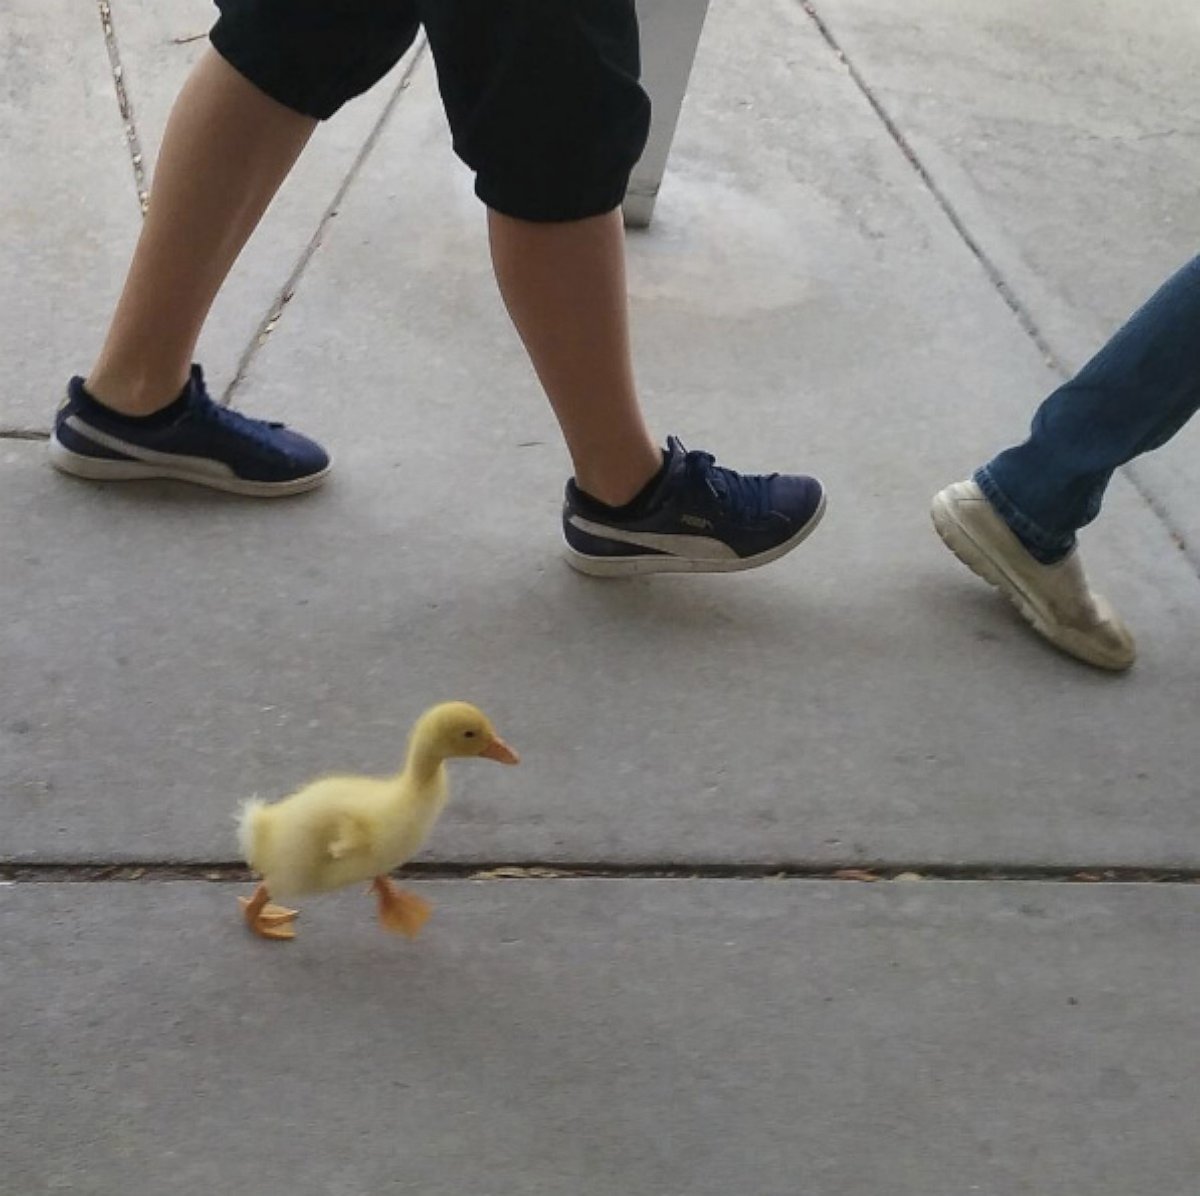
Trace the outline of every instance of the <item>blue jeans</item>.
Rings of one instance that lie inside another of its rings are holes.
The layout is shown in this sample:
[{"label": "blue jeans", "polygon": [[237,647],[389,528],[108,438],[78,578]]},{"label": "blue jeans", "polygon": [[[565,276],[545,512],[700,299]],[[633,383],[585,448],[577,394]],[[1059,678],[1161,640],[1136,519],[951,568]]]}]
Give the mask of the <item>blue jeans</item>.
[{"label": "blue jeans", "polygon": [[1077,530],[1097,518],[1107,484],[1116,468],[1168,441],[1200,406],[1200,255],[1169,279],[1074,378],[1057,389],[1036,411],[1028,441],[1004,451],[976,472],[975,479],[985,496],[1035,558],[1047,565],[1063,558],[1074,548]]}]

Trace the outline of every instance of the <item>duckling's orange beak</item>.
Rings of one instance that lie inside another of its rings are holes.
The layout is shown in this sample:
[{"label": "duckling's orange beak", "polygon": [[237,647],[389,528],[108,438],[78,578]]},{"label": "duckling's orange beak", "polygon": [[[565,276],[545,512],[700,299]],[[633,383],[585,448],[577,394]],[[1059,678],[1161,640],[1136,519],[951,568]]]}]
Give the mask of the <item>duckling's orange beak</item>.
[{"label": "duckling's orange beak", "polygon": [[518,764],[520,759],[519,754],[500,738],[496,735],[480,754],[482,757],[505,764],[514,765]]}]

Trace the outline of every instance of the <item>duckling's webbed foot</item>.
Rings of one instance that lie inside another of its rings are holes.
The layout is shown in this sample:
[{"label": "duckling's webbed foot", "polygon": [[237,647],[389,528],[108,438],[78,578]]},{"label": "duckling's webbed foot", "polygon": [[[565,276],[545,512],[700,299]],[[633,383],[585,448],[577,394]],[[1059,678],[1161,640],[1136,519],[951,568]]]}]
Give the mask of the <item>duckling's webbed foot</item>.
[{"label": "duckling's webbed foot", "polygon": [[275,940],[290,940],[295,938],[295,930],[289,924],[297,918],[298,911],[270,903],[268,892],[264,884],[260,884],[251,898],[239,897],[245,920],[250,929],[262,937]]},{"label": "duckling's webbed foot", "polygon": [[430,915],[432,907],[427,901],[411,892],[397,888],[387,876],[378,876],[371,885],[378,898],[378,914],[381,924],[387,929],[415,938]]}]

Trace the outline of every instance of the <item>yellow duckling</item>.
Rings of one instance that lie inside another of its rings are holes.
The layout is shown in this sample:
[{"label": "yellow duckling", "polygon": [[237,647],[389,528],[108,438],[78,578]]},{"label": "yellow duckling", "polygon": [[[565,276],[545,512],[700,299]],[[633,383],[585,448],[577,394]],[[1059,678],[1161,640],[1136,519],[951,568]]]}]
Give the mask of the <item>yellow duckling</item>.
[{"label": "yellow duckling", "polygon": [[297,911],[270,904],[271,896],[287,899],[371,880],[383,926],[415,937],[429,915],[430,905],[417,895],[395,888],[387,873],[409,860],[422,846],[445,805],[448,794],[444,762],[451,757],[482,757],[508,764],[518,764],[519,755],[500,738],[485,715],[472,705],[453,701],[430,708],[415,724],[410,738],[405,769],[395,777],[333,776],[315,781],[274,805],[251,799],[243,805],[238,822],[239,839],[246,862],[263,878],[252,898],[240,898],[246,922],[257,934],[270,939],[293,939]]}]

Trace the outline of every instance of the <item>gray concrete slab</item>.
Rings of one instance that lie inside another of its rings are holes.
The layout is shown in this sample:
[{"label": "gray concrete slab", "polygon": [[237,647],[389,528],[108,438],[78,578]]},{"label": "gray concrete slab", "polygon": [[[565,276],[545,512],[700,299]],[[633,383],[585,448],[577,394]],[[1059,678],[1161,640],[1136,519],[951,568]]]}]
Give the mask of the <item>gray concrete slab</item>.
[{"label": "gray concrete slab", "polygon": [[134,180],[97,6],[75,0],[6,0],[0,31],[0,179],[0,359],[4,364],[4,382],[0,390],[0,430],[47,427],[67,375],[99,347],[107,314],[119,291],[124,262],[131,248],[139,220]]},{"label": "gray concrete slab", "polygon": [[[388,106],[412,61],[412,54],[378,85],[319,128],[218,297],[197,353],[207,366],[210,385],[220,392],[230,383],[244,351],[255,342],[261,324],[275,307],[301,257],[317,234],[323,219]],[[165,7],[150,0],[110,0],[121,60],[148,171],[156,158],[171,106],[190,69],[208,43],[204,34],[217,14],[210,0],[182,0]]]},{"label": "gray concrete slab", "polygon": [[361,1196],[379,1192],[704,1196],[743,1190],[769,1196],[871,1196],[880,1191],[927,1196],[1189,1194],[1200,1160],[1196,1136],[1200,1017],[1197,1012],[1196,889],[1095,886],[648,881],[422,883],[437,909],[426,935],[414,945],[382,934],[365,897],[346,894],[304,907],[300,938],[285,948],[254,941],[240,926],[230,885],[26,885],[0,890],[0,921],[9,958],[0,1007],[7,1080],[0,1095],[0,1154],[9,1191],[147,1195],[170,1191],[253,1191],[258,1196]]},{"label": "gray concrete slab", "polygon": [[[1145,513],[1118,495],[1113,549],[1145,563],[1136,586],[1119,584],[1121,603],[1147,632],[1143,667],[1122,681],[1094,675],[1045,652],[928,540],[913,496],[910,530],[868,501],[839,514],[805,557],[755,578],[602,585],[574,576],[557,560],[552,490],[494,501],[488,523],[462,525],[449,552],[443,527],[413,497],[445,483],[410,450],[396,453],[400,468],[383,469],[369,444],[351,451],[339,482],[313,501],[257,507],[169,487],[98,490],[48,473],[40,446],[11,445],[3,455],[4,503],[13,520],[0,526],[8,594],[0,723],[6,858],[233,858],[231,808],[247,793],[280,794],[315,773],[335,768],[386,770],[397,764],[409,722],[427,702],[454,694],[480,700],[526,756],[519,771],[465,766],[431,854],[450,859],[528,858],[645,860],[914,858],[1175,863],[1194,861],[1195,755],[1187,732],[1196,673],[1195,606],[1165,535],[1147,550]],[[500,487],[507,464],[485,475]]]},{"label": "gray concrete slab", "polygon": [[[952,0],[817,0],[814,7],[984,252],[995,263],[1067,368],[1076,369],[1171,272],[1195,255],[1199,243],[1193,184],[1200,167],[1200,84],[1194,66],[1200,50],[1200,24],[1190,0],[1172,0],[1149,8],[1127,0],[1106,3],[985,0],[965,6]],[[1200,543],[1200,427],[1192,425],[1171,445],[1139,463],[1136,473],[1190,543]],[[1028,396],[1031,411],[1042,394]]]},{"label": "gray concrete slab", "polygon": [[[1027,394],[1050,374],[808,23],[783,0],[771,10],[729,4],[714,12],[653,234],[634,240],[631,263],[643,376],[655,421],[744,465],[805,465],[824,474],[834,496],[825,528],[793,558],[752,577],[601,584],[571,575],[556,559],[563,451],[495,296],[470,181],[446,146],[429,74],[419,76],[245,385],[250,408],[296,420],[326,439],[340,459],[337,480],[307,501],[262,507],[164,486],[102,491],[47,474],[35,445],[10,446],[0,478],[12,519],[0,528],[12,616],[4,627],[3,793],[9,804],[7,858],[231,858],[230,808],[246,793],[280,794],[319,770],[392,768],[410,721],[426,703],[451,694],[480,700],[527,757],[519,772],[467,768],[431,852],[445,859],[782,860],[918,859],[1194,863],[1195,757],[1190,718],[1200,664],[1200,586],[1166,533],[1126,485],[1115,485],[1104,535],[1088,548],[1093,569],[1142,637],[1142,665],[1124,680],[1094,675],[1033,642],[1003,604],[946,555],[928,528],[928,496],[1027,416]],[[786,30],[790,52],[765,66],[747,48]]]}]

